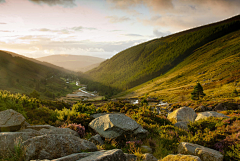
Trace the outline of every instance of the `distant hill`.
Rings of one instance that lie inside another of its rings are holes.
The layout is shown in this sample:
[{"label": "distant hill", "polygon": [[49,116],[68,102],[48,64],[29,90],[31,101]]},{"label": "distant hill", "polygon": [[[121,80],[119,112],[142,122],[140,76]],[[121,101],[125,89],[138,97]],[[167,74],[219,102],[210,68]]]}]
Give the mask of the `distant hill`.
[{"label": "distant hill", "polygon": [[[114,94],[120,91],[125,91],[160,76],[164,76],[171,71],[177,68],[179,73],[178,77],[184,78],[180,69],[185,67],[194,60],[196,64],[201,58],[205,58],[204,63],[209,63],[208,66],[216,63],[220,60],[224,60],[228,57],[235,55],[234,57],[238,58],[237,54],[240,52],[238,47],[240,43],[237,38],[233,33],[237,35],[240,28],[240,17],[239,15],[232,18],[219,22],[203,26],[178,33],[143,43],[120,52],[110,59],[104,62],[99,66],[85,73],[90,78],[94,81],[97,81],[102,84],[117,89],[117,91],[110,94]],[[188,68],[195,74],[199,69],[203,69],[204,66],[199,65],[198,70],[192,66]],[[94,88],[98,88],[98,90],[105,90],[100,87],[90,83],[88,87],[89,89]],[[227,51],[225,51],[224,45],[229,43],[232,43],[230,47],[226,47]],[[212,56],[209,57],[207,50],[211,51]],[[217,44],[208,46],[215,40]],[[234,40],[228,37],[231,33]],[[220,41],[218,40],[226,36],[227,38]],[[230,66],[228,67],[233,70],[237,69]],[[218,51],[219,47],[224,49]],[[134,92],[134,90],[129,90],[129,92]],[[176,76],[174,79],[179,80]],[[206,71],[201,72],[208,72],[207,68]],[[221,64],[220,66],[217,68],[221,68]],[[148,90],[145,91],[147,94]]]},{"label": "distant hill", "polygon": [[36,59],[43,62],[47,62],[66,69],[74,71],[78,71],[85,72],[94,68],[100,65],[101,62],[105,61],[105,59],[96,57],[79,55],[52,55],[50,56],[42,57]]},{"label": "distant hill", "polygon": [[72,92],[73,88],[76,88],[74,84],[66,84],[66,80],[72,80],[76,79],[74,73],[65,69],[56,66],[48,63],[43,62],[33,59],[22,56],[15,53],[0,50],[0,89],[10,91],[14,93],[16,92],[29,94],[34,90],[38,91],[41,95],[41,97],[48,97],[53,98],[56,96],[64,95],[70,92]]}]

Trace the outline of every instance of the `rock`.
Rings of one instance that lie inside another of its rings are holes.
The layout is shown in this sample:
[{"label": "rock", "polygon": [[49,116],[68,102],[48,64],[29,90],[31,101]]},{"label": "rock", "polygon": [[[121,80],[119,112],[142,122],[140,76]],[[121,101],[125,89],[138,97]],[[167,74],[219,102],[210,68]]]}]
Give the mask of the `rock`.
[{"label": "rock", "polygon": [[25,119],[23,115],[11,109],[3,111],[0,112],[0,132],[12,132],[20,130],[23,125],[24,125],[25,121]]},{"label": "rock", "polygon": [[126,136],[127,137],[135,137],[139,139],[145,138],[147,136],[148,132],[147,130],[143,129],[141,125],[140,125],[135,121],[129,117],[123,114],[106,114],[106,115],[98,117],[90,122],[89,125],[94,130],[103,137],[106,138],[113,139],[122,137]]},{"label": "rock", "polygon": [[96,145],[103,145],[104,143],[104,142],[99,134],[98,134],[94,136],[92,136],[89,140],[89,141],[94,143]]},{"label": "rock", "polygon": [[126,161],[126,157],[122,151],[121,149],[112,149],[114,150],[102,151],[94,152],[93,154],[89,156],[78,160],[79,161]]},{"label": "rock", "polygon": [[38,131],[45,134],[69,134],[73,135],[77,137],[80,137],[78,133],[76,131],[72,130],[69,128],[61,128],[55,127],[51,127],[48,129],[43,128],[40,130]]},{"label": "rock", "polygon": [[213,109],[211,107],[201,106],[197,107],[194,111],[196,112],[200,112],[211,111]]},{"label": "rock", "polygon": [[29,129],[33,129],[38,131],[42,129],[49,129],[54,127],[50,125],[31,125],[33,126],[28,126],[25,128]]},{"label": "rock", "polygon": [[107,114],[113,114],[111,113],[95,113],[97,114],[92,114],[91,117],[96,118],[101,117],[99,116],[103,116]]},{"label": "rock", "polygon": [[219,152],[215,150],[205,147],[195,144],[185,142],[181,142],[178,147],[178,153],[182,154],[193,155],[197,156],[203,161],[223,161],[223,155]]},{"label": "rock", "polygon": [[143,154],[143,161],[157,161],[159,160],[152,155],[153,154],[147,153],[145,154]]},{"label": "rock", "polygon": [[167,118],[173,123],[176,124],[174,123],[181,122],[194,122],[194,121],[197,116],[195,112],[192,108],[187,107],[183,106],[185,107],[182,107],[176,110],[169,114]]},{"label": "rock", "polygon": [[175,126],[185,130],[188,130],[188,124],[187,126],[188,122],[184,122],[180,121],[182,122],[178,122],[173,125]]},{"label": "rock", "polygon": [[54,159],[69,155],[74,153],[78,153],[82,151],[82,150],[86,151],[96,151],[97,147],[92,143],[88,141],[81,139],[80,138],[70,134],[69,135],[65,134],[46,134],[48,135],[44,135],[31,138],[23,142],[23,146],[26,147],[26,160],[35,159]]},{"label": "rock", "polygon": [[228,109],[221,103],[220,103],[212,110],[217,111],[226,111]]},{"label": "rock", "polygon": [[148,146],[142,145],[141,147],[143,151],[144,149],[144,152],[148,153],[152,153],[152,148],[151,148]]},{"label": "rock", "polygon": [[74,161],[84,158],[93,154],[95,152],[91,152],[87,153],[77,153],[62,157],[57,159],[51,160],[52,161]]},{"label": "rock", "polygon": [[0,135],[0,156],[3,155],[7,154],[7,153],[9,150],[12,151],[14,150],[14,146],[17,142],[21,141],[20,142],[26,141],[26,140],[40,135],[39,133],[25,132],[1,132]]},{"label": "rock", "polygon": [[210,117],[225,117],[229,118],[229,117],[223,114],[213,111],[208,111],[204,112],[198,113],[197,118],[194,120],[197,121],[201,119],[206,119]]},{"label": "rock", "polygon": [[129,154],[125,153],[124,154],[126,158],[126,161],[137,161],[137,156],[133,154]]},{"label": "rock", "polygon": [[201,160],[198,156],[188,155],[183,155],[179,154],[175,155],[171,154],[167,156],[162,159],[161,161],[187,161],[185,160],[190,161],[201,161]]}]

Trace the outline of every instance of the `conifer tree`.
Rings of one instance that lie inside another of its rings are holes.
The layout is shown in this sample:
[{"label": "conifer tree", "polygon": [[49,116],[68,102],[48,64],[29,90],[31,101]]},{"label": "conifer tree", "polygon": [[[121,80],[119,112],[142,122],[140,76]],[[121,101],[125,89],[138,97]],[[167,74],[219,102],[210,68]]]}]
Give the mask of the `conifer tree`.
[{"label": "conifer tree", "polygon": [[196,100],[198,100],[206,95],[207,94],[203,93],[203,88],[200,83],[196,83],[198,84],[194,87],[194,91],[190,94],[192,95],[191,98],[191,99]]}]

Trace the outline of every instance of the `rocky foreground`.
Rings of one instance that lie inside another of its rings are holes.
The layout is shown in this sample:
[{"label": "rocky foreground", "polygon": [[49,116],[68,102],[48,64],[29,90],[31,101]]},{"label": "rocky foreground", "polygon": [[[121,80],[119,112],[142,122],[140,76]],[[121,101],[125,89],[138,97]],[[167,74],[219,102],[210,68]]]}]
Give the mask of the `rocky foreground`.
[{"label": "rocky foreground", "polygon": [[[29,125],[21,114],[11,109],[0,112],[0,156],[4,156],[13,151],[17,143],[25,151],[25,160],[43,160],[66,161],[73,161],[77,160],[82,161],[136,161],[137,157],[133,154],[125,154],[121,149],[103,150],[99,151],[96,145],[101,145],[105,143],[102,139],[115,139],[120,141],[124,137],[130,140],[133,138],[143,139],[148,135],[148,131],[145,129],[135,121],[123,114],[115,113],[117,114],[100,114],[93,116],[96,118],[88,125],[98,134],[87,140],[81,139],[78,133],[68,128],[59,128],[48,125]],[[171,154],[162,159],[164,161],[185,160],[198,161],[223,161],[223,155],[218,151],[195,144],[185,142],[181,142],[178,147],[178,154],[175,155]],[[213,111],[202,112],[196,115],[195,111],[188,107],[183,107],[169,114],[168,119],[172,121],[175,125],[187,130],[187,123],[190,121],[195,121],[202,118],[213,117],[228,117]],[[149,153],[144,154],[144,161],[157,161],[158,159]]]}]

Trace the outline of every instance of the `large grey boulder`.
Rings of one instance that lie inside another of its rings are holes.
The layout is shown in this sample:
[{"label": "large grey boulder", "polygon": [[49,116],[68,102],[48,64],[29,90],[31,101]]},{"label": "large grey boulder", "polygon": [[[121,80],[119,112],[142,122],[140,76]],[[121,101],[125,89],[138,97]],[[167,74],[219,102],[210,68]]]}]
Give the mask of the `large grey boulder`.
[{"label": "large grey boulder", "polygon": [[223,155],[219,152],[215,150],[205,147],[199,145],[186,142],[181,142],[178,147],[178,153],[182,154],[193,155],[197,156],[203,161],[223,161]]},{"label": "large grey boulder", "polygon": [[198,113],[197,118],[194,120],[197,121],[201,119],[206,119],[210,117],[224,117],[228,118],[230,117],[223,114],[213,111],[208,111],[204,112]]},{"label": "large grey boulder", "polygon": [[178,155],[169,154],[169,155],[165,157],[160,161],[187,161],[185,160],[190,161],[201,161],[201,160],[198,156],[188,155],[176,154]]},{"label": "large grey boulder", "polygon": [[125,136],[129,137],[135,137],[139,139],[144,138],[147,136],[148,132],[147,130],[143,129],[141,125],[140,125],[135,121],[129,117],[123,114],[106,114],[106,115],[98,117],[90,122],[89,125],[92,129],[94,129],[97,133],[101,135],[102,137],[111,139],[118,138]]},{"label": "large grey boulder", "polygon": [[188,107],[184,107],[186,106],[182,107],[176,110],[169,114],[167,118],[173,123],[176,124],[174,123],[181,122],[186,122],[186,123],[190,122],[194,122],[194,121],[197,116],[197,115],[193,109]]},{"label": "large grey boulder", "polygon": [[42,135],[40,133],[28,132],[1,132],[0,135],[0,157],[2,154],[2,156],[7,154],[9,152],[14,150],[14,146],[18,143],[20,143],[36,136]]},{"label": "large grey boulder", "polygon": [[96,151],[97,147],[92,143],[86,140],[80,139],[80,138],[70,134],[46,134],[48,135],[44,135],[31,138],[23,142],[23,146],[26,147],[26,160],[35,159],[54,159],[69,155],[74,153],[78,153],[82,151]]},{"label": "large grey boulder", "polygon": [[12,132],[20,130],[24,124],[26,119],[25,119],[23,115],[11,109],[3,111],[0,112],[0,132]]}]

